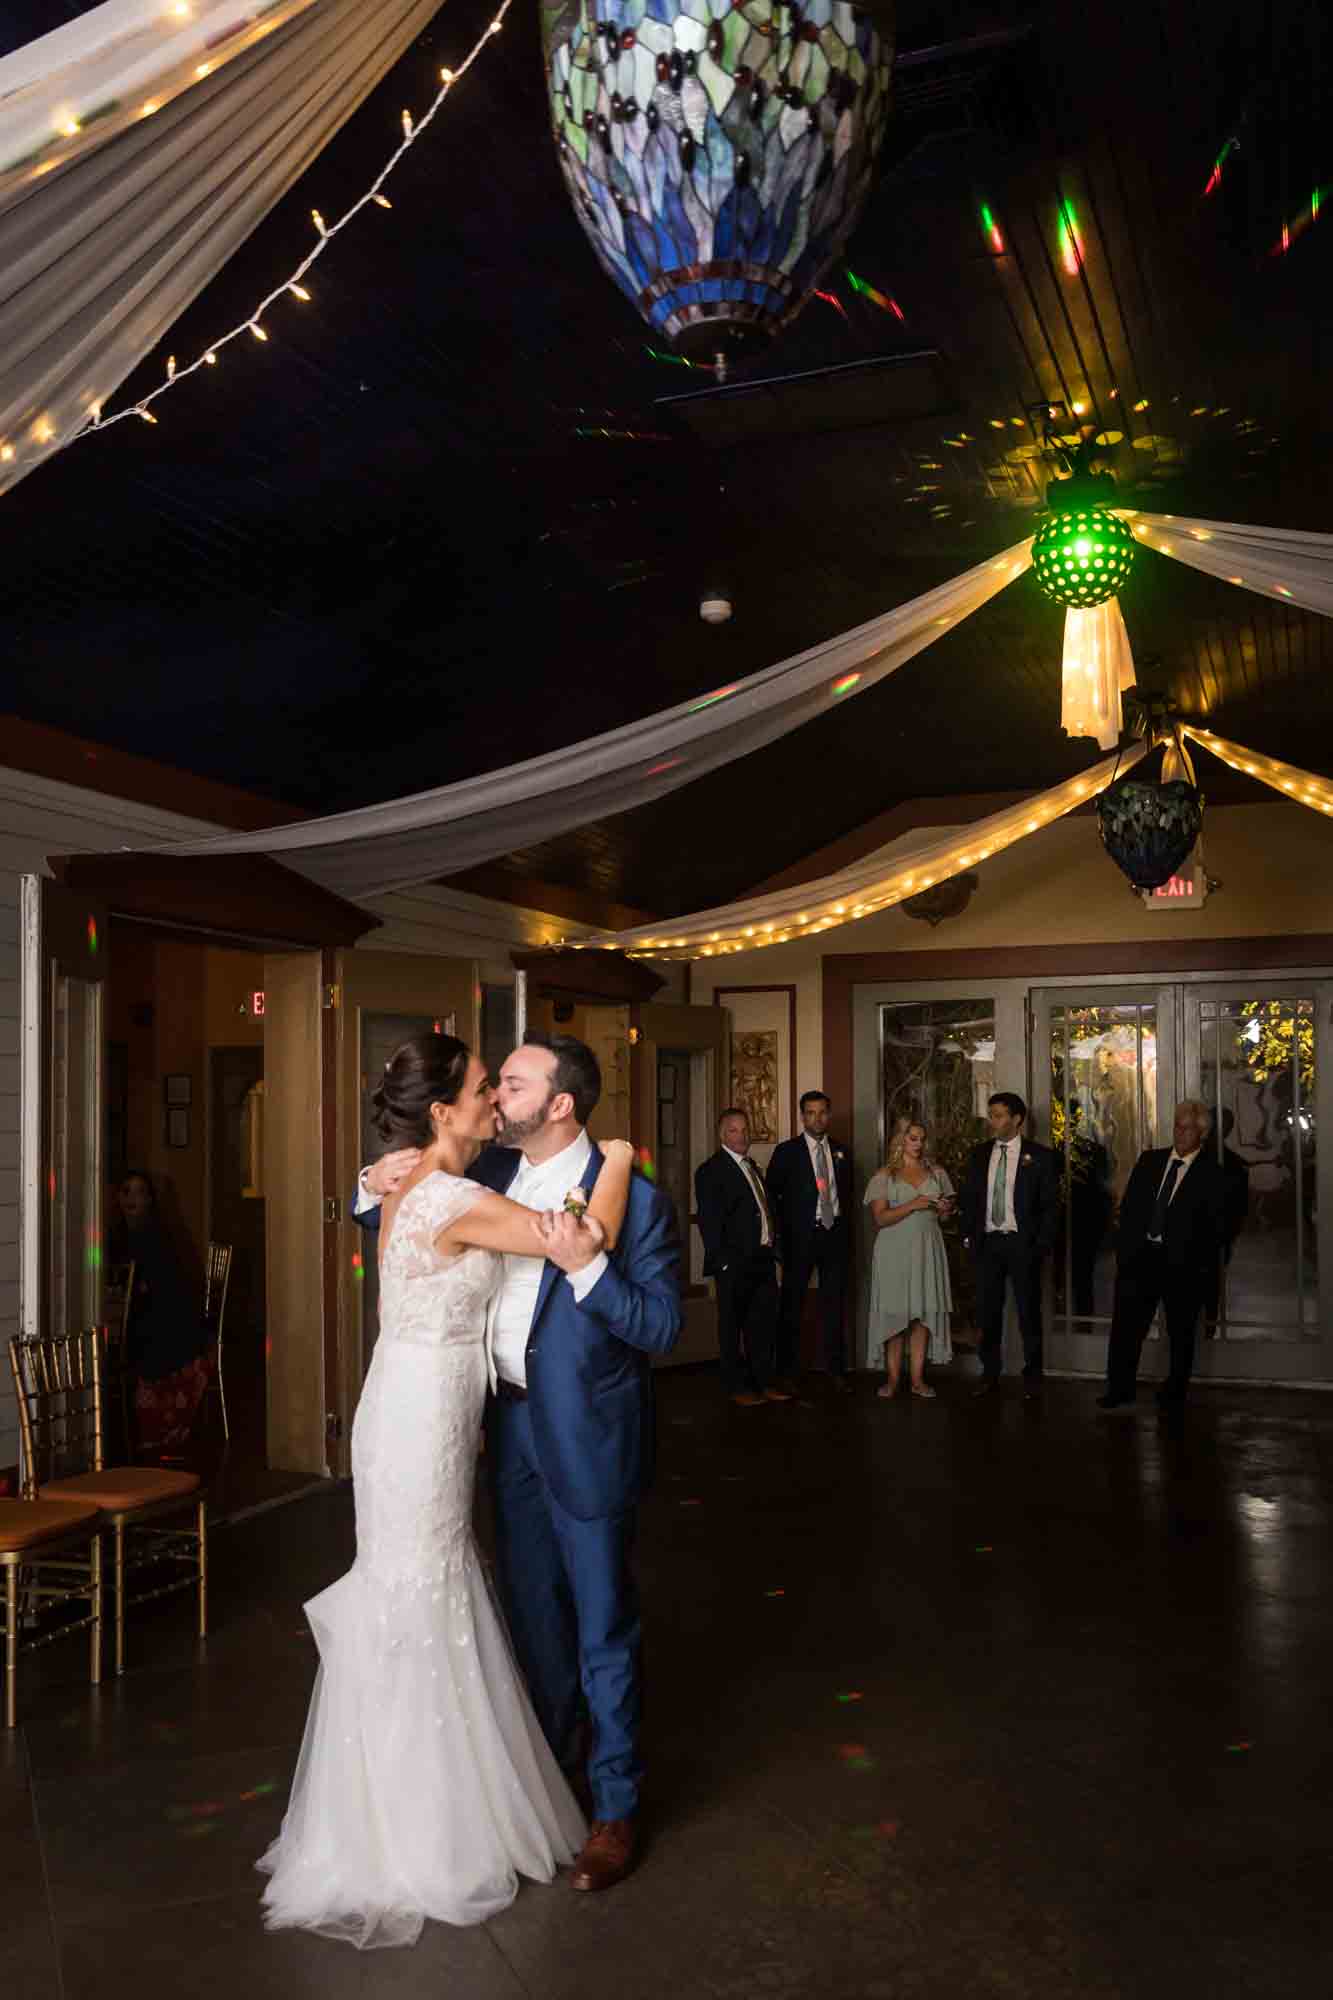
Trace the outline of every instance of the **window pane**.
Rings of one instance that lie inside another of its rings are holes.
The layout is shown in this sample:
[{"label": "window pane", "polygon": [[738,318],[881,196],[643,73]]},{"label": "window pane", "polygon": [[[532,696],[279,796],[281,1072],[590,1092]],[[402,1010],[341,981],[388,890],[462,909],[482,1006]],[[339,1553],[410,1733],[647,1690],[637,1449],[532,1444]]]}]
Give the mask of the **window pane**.
[{"label": "window pane", "polygon": [[1154,1143],[1157,1126],[1157,1015],[1154,1003],[1102,1006],[1058,1006],[1051,1012],[1051,1143],[1061,1155],[1064,1198],[1059,1246],[1054,1261],[1056,1311],[1082,1321],[1110,1319],[1114,1286],[1113,1226],[1118,1206],[1139,1152]]},{"label": "window pane", "polygon": [[1206,1317],[1220,1339],[1255,1340],[1302,1333],[1317,1338],[1317,1284],[1315,1080],[1315,1013],[1312,999],[1260,997],[1200,1003],[1201,1094],[1214,1113],[1216,1144],[1226,1177],[1226,1244],[1218,1296],[1208,1302]]},{"label": "window pane", "polygon": [[[891,1003],[881,1009],[881,1053],[885,1150],[900,1117],[910,1117],[926,1125],[931,1156],[959,1187],[971,1148],[987,1134],[986,1105],[995,1084],[995,1006],[990,998]],[[972,1258],[962,1252],[957,1217],[943,1223],[954,1296],[954,1336],[975,1322],[975,1287]]]}]

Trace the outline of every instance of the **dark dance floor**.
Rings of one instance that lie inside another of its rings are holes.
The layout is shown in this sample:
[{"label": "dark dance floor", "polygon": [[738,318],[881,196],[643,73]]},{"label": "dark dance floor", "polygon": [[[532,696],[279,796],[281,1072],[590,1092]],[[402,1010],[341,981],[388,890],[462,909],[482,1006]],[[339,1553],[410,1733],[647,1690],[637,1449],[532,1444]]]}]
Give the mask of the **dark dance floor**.
[{"label": "dark dance floor", "polygon": [[261,1930],[254,1859],[277,1829],[314,1669],[300,1602],[339,1573],[351,1556],[351,1495],[331,1490],[218,1530],[214,1542],[216,1633],[197,1654],[184,1602],[149,1608],[127,1677],[94,1696],[79,1680],[79,1643],[50,1651],[25,1678],[21,1730],[0,1747],[0,1993],[8,2000],[103,2000],[187,1993],[201,2000],[432,1996],[432,2000],[692,2000],[830,1995],[852,2000],[1156,2000],[1156,1996],[1318,1996],[1333,1985],[1329,1722],[1333,1684],[1333,1399],[1282,1391],[1200,1391],[1182,1434],[1168,1434],[1151,1405],[1127,1423],[1095,1419],[1093,1385],[1050,1384],[1044,1406],[967,1400],[967,1380],[942,1380],[937,1403],[878,1404],[864,1378],[853,1398],[733,1412],[705,1374],[660,1378],[661,1469],[641,1533],[649,1673],[650,1843],[638,1875],[602,1898],[528,1885],[499,1921],[462,1933],[431,1925],[415,1950],[359,1955],[345,1945]]}]

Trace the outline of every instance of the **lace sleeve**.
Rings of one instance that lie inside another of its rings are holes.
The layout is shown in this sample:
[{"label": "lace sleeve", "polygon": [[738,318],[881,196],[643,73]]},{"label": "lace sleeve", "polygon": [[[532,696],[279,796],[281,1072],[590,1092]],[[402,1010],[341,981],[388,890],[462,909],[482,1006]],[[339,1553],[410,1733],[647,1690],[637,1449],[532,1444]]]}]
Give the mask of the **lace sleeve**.
[{"label": "lace sleeve", "polygon": [[435,1244],[441,1232],[466,1211],[486,1192],[479,1184],[439,1172],[420,1184],[405,1198],[406,1205],[392,1221],[388,1254],[394,1254],[397,1267],[409,1276],[424,1276],[439,1267],[441,1259]]},{"label": "lace sleeve", "polygon": [[432,1182],[430,1201],[425,1204],[432,1240],[468,1211],[488,1191],[478,1183],[441,1172]]}]

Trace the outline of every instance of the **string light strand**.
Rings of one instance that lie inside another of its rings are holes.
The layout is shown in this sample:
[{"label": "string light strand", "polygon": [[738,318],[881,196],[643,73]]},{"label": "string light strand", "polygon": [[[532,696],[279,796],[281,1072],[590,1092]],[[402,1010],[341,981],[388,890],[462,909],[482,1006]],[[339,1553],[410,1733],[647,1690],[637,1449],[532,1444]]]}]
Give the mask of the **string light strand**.
[{"label": "string light strand", "polygon": [[91,404],[86,421],[63,441],[62,450],[94,432],[103,433],[130,417],[156,424],[149,406],[204,367],[215,365],[221,349],[247,334],[262,345],[269,337],[262,320],[270,307],[289,294],[307,303],[312,296],[302,281],[343,230],[368,206],[392,207],[382,187],[410,149],[423,137],[453,88],[464,78],[492,37],[500,33],[514,0],[503,0],[498,11],[457,69],[442,68],[439,88],[429,107],[418,119],[405,109],[402,114],[403,138],[371,185],[338,219],[328,224],[318,210],[311,211],[316,234],[315,244],[288,276],[275,286],[229,331],[205,343],[196,359],[187,365],[178,365],[174,356],[169,358],[165,378],[155,389],[110,416],[103,416],[100,404]]}]

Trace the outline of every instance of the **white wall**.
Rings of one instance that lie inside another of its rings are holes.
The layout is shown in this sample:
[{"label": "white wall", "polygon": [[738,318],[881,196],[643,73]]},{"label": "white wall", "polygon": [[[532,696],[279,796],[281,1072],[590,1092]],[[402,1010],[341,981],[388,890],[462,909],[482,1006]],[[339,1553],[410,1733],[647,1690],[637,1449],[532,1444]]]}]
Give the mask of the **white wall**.
[{"label": "white wall", "polygon": [[1095,816],[1084,815],[1054,823],[978,868],[980,884],[966,913],[935,928],[893,909],[825,933],[816,943],[793,943],[692,963],[691,998],[710,1003],[716,987],[795,983],[797,990],[797,1092],[820,1086],[823,1053],[822,968],[825,959],[842,954],[978,950],[1025,945],[1059,946],[1142,940],[1156,945],[1210,938],[1282,936],[1333,931],[1333,820],[1277,798],[1272,802],[1207,810],[1203,843],[1208,871],[1223,884],[1200,910],[1147,910],[1101,847]]}]

